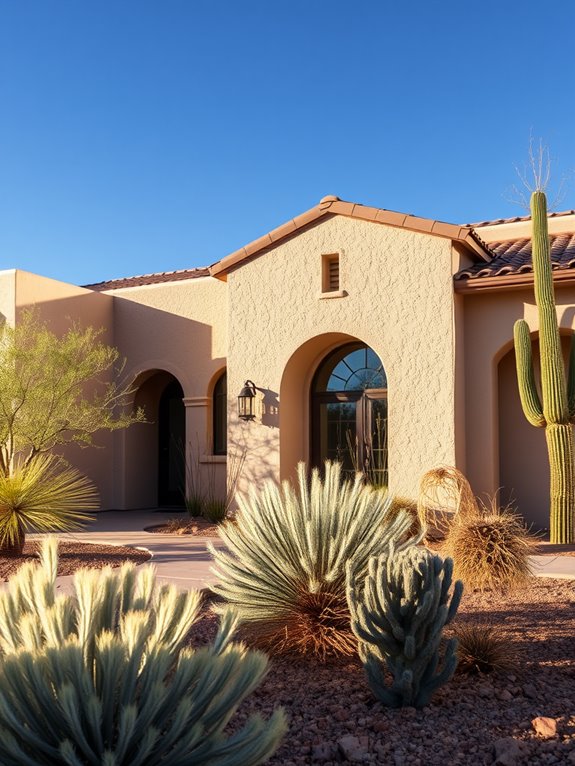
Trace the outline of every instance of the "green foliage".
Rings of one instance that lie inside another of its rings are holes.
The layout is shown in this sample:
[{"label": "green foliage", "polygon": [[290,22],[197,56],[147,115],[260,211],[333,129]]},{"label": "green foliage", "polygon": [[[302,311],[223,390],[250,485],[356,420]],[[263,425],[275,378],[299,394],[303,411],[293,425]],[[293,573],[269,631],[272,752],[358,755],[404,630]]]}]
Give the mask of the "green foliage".
[{"label": "green foliage", "polygon": [[575,336],[572,336],[568,386],[566,380],[555,302],[548,230],[546,197],[543,191],[535,191],[531,196],[532,234],[532,250],[535,296],[538,311],[542,402],[535,382],[529,326],[525,320],[518,320],[513,328],[519,391],[525,416],[532,425],[545,428],[550,468],[550,535],[552,543],[575,543],[575,455],[572,424],[575,413]]},{"label": "green foliage", "polygon": [[499,627],[482,624],[472,624],[470,625],[457,625],[454,632],[458,642],[457,651],[458,663],[457,668],[458,672],[473,674],[504,673],[514,671],[519,663],[519,652],[517,646]]},{"label": "green foliage", "polygon": [[[371,689],[379,701],[390,707],[413,706],[421,708],[428,703],[434,691],[452,677],[457,663],[455,638],[447,641],[442,655],[440,647],[443,629],[455,616],[463,589],[462,582],[456,581],[451,598],[449,592],[452,580],[452,562],[433,555],[426,549],[416,545],[397,553],[393,550],[370,560],[367,578],[359,576],[352,563],[348,564],[348,599],[352,620],[352,628],[359,641],[359,649]],[[387,685],[385,675],[386,670],[392,674],[392,684]]]},{"label": "green foliage", "polygon": [[226,519],[227,515],[227,510],[226,501],[213,498],[212,499],[206,500],[203,509],[203,516],[209,521],[215,524],[223,523]]},{"label": "green foliage", "polygon": [[130,387],[115,382],[118,352],[100,341],[103,331],[73,326],[61,337],[56,336],[40,319],[37,312],[27,311],[22,314],[14,328],[5,324],[0,330],[0,472],[10,474],[14,468],[16,455],[27,463],[38,454],[49,451],[56,445],[71,442],[90,444],[93,433],[99,430],[123,428],[143,419],[143,412],[129,413],[124,409],[130,402]]},{"label": "green foliage", "polygon": [[531,574],[530,555],[533,551],[536,540],[528,531],[521,516],[513,512],[511,507],[499,508],[494,498],[490,507],[464,517],[460,516],[451,526],[441,550],[453,559],[456,575],[461,578],[468,588],[497,590],[511,589],[525,584]]},{"label": "green foliage", "polygon": [[92,483],[75,469],[63,463],[61,459],[42,453],[26,464],[17,464],[10,475],[0,474],[0,550],[4,553],[21,553],[27,532],[71,531],[79,528],[92,518],[85,511],[98,509],[98,494]]},{"label": "green foliage", "polygon": [[240,702],[256,688],[266,671],[266,656],[231,641],[236,622],[231,612],[225,613],[213,644],[196,650],[184,648],[189,630],[200,611],[200,594],[166,585],[156,587],[154,568],[125,565],[119,570],[83,570],[75,575],[73,595],[57,595],[55,585],[57,557],[55,540],[44,544],[41,566],[25,564],[9,583],[8,590],[0,593],[0,762],[5,766],[142,766],[173,765],[248,766],[262,763],[274,752],[285,730],[284,711],[278,710],[268,722],[254,715],[243,728],[228,736],[223,732]]},{"label": "green foliage", "polygon": [[349,613],[345,595],[347,562],[352,559],[358,572],[365,571],[370,557],[387,551],[389,545],[403,539],[410,525],[409,514],[400,510],[392,520],[389,510],[390,500],[381,492],[364,485],[359,475],[353,482],[342,481],[341,465],[326,462],[324,481],[317,470],[313,470],[310,483],[305,465],[299,464],[297,487],[285,482],[281,487],[270,481],[260,489],[253,488],[248,499],[238,498],[239,509],[234,524],[223,525],[220,535],[228,550],[210,548],[215,559],[218,582],[212,589],[233,606],[255,639],[276,650],[294,650],[323,657],[328,654],[353,654],[357,650],[349,625]]}]

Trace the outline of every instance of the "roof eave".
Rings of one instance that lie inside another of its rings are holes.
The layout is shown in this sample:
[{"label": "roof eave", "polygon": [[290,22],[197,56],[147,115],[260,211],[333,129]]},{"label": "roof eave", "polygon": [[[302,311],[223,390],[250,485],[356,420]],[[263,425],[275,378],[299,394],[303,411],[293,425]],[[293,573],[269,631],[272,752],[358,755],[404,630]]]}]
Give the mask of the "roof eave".
[{"label": "roof eave", "polygon": [[[460,294],[484,294],[494,292],[516,290],[522,289],[526,287],[532,287],[534,279],[533,272],[525,272],[520,274],[512,274],[493,277],[483,277],[454,280],[454,291]],[[575,271],[571,270],[553,270],[553,282],[562,286],[575,285]]]},{"label": "roof eave", "polygon": [[322,199],[318,205],[227,256],[209,267],[209,272],[211,276],[225,281],[230,270],[246,260],[257,255],[303,228],[326,216],[339,215],[386,225],[419,233],[442,237],[462,243],[474,257],[486,262],[490,261],[494,255],[472,228],[419,217],[344,201],[334,196],[327,196]]}]

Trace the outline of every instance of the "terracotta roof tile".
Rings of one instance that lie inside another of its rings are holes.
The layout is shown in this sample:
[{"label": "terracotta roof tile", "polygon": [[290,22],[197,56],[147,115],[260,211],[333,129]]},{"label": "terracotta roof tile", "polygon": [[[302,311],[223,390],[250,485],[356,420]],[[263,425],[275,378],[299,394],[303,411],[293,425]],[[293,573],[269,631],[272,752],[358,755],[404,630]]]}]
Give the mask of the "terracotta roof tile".
[{"label": "terracotta roof tile", "polygon": [[[531,238],[522,238],[520,239],[489,243],[491,250],[495,252],[495,257],[488,263],[477,263],[458,272],[455,276],[455,280],[471,280],[525,273],[533,273]],[[552,268],[556,270],[564,270],[575,269],[575,232],[573,233],[562,233],[550,236]]]},{"label": "terracotta roof tile", "polygon": [[[530,221],[532,216],[528,215],[526,216],[521,216],[483,221],[475,223],[466,224],[466,225],[474,228],[512,223]],[[547,217],[552,218],[566,216],[575,214],[575,210],[565,210],[567,211],[553,212],[549,212]]]},{"label": "terracotta roof tile", "polygon": [[94,291],[104,291],[143,286],[169,282],[179,281],[209,276],[209,272],[208,268],[196,268],[167,272],[162,272],[117,279],[92,284],[84,285],[85,289],[90,289]]}]

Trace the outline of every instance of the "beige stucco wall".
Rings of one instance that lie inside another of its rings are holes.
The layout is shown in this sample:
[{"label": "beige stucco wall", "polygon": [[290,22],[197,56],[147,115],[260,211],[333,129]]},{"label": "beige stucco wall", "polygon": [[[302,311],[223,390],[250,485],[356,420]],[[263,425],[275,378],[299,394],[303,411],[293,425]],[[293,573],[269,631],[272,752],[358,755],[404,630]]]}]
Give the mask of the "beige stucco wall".
[{"label": "beige stucco wall", "polygon": [[[519,318],[526,319],[535,337],[538,330],[538,318],[532,289],[526,289],[465,296],[465,336],[466,412],[465,422],[467,473],[475,492],[491,494],[501,488],[503,498],[513,497],[520,511],[529,522],[544,527],[548,521],[548,508],[546,501],[549,474],[546,456],[544,432],[527,425],[521,411],[514,368],[513,340],[513,324]],[[563,333],[567,335],[575,328],[575,288],[556,286],[557,315]]]},{"label": "beige stucco wall", "polygon": [[[230,449],[248,449],[241,489],[266,477],[291,476],[298,459],[309,460],[309,388],[315,369],[330,349],[353,337],[371,346],[382,359],[389,381],[389,464],[391,489],[414,496],[422,473],[437,463],[454,463],[456,446],[455,429],[454,304],[452,284],[453,253],[450,240],[338,216],[323,220],[228,274],[229,325],[228,372]],[[321,300],[321,255],[340,252],[341,286],[347,297]],[[253,380],[261,390],[257,422],[244,423],[238,420],[234,399],[247,377]]]},{"label": "beige stucco wall", "polygon": [[[69,284],[43,277],[26,271],[15,270],[0,274],[0,311],[12,325],[22,310],[33,307],[37,309],[41,317],[56,334],[63,334],[74,322],[83,327],[91,326],[103,330],[101,340],[108,344],[113,344],[112,317],[112,298]],[[109,433],[100,432],[94,436],[94,448],[81,448],[76,445],[69,445],[60,449],[66,459],[92,480],[99,489],[101,508],[111,507],[114,500],[114,464],[113,441]]]},{"label": "beige stucco wall", "polygon": [[[226,365],[227,329],[227,291],[225,283],[208,277],[118,290],[111,293],[114,297],[114,342],[126,360],[125,376],[139,387],[155,371],[168,372],[178,380],[183,388],[186,413],[187,460],[190,467],[199,465],[205,485],[213,478],[221,495],[225,492],[225,459],[211,459],[211,395],[214,380]],[[127,431],[115,434],[116,451],[123,471],[117,470],[116,507],[136,508],[156,505],[157,499],[157,464],[156,455],[157,434],[156,411],[159,389],[154,399],[147,390],[144,403],[150,423],[135,426]]]}]

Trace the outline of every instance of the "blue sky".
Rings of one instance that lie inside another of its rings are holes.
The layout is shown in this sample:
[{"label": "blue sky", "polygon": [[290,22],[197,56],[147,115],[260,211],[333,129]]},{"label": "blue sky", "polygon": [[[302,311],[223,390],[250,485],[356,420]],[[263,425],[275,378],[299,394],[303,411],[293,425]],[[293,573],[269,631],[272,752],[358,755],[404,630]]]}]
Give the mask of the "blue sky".
[{"label": "blue sky", "polygon": [[457,223],[522,214],[503,197],[515,178],[514,166],[526,158],[530,132],[544,138],[551,148],[555,179],[572,174],[561,209],[575,208],[575,59],[572,54],[575,3],[558,0],[546,6],[529,0],[472,3],[419,1],[409,3],[300,0],[0,0],[0,268],[21,268],[79,284],[123,276],[209,264],[317,203],[324,194]]}]

